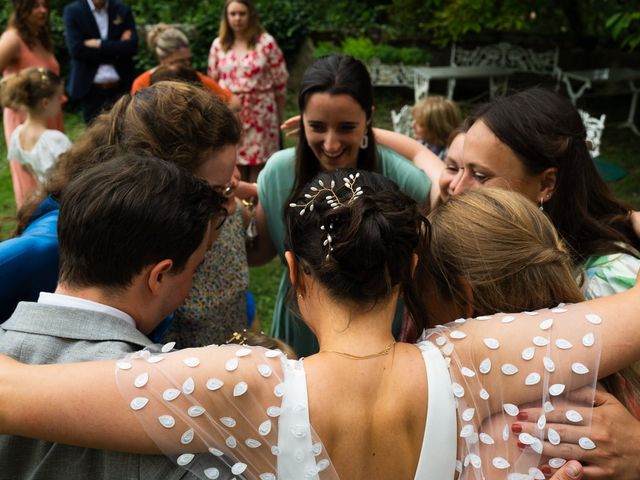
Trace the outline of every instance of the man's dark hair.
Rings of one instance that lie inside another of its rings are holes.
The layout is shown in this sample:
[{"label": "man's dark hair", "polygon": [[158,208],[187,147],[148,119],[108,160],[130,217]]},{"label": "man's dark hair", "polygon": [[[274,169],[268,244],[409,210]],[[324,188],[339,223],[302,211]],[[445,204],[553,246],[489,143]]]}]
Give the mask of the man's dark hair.
[{"label": "man's dark hair", "polygon": [[206,183],[173,163],[152,157],[125,154],[86,170],[71,182],[62,194],[58,226],[60,261],[60,282],[76,288],[96,287],[112,289],[128,288],[135,276],[145,267],[166,259],[173,260],[173,274],[182,271],[188,259],[202,242],[210,219],[227,215],[223,207],[225,199]]}]

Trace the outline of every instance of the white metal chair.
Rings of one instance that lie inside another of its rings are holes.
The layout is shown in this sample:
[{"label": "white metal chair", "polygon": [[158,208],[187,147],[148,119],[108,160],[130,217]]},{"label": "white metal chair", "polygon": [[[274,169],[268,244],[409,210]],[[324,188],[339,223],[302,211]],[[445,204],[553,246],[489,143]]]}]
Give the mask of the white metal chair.
[{"label": "white metal chair", "polygon": [[587,141],[590,142],[590,154],[592,158],[596,158],[600,156],[601,139],[605,126],[606,115],[602,114],[599,118],[591,116],[588,112],[582,110],[578,110],[586,130],[587,137]]},{"label": "white metal chair", "polygon": [[391,111],[391,115],[393,128],[394,131],[410,137],[412,137],[412,107],[408,105],[405,105],[397,112],[394,110]]}]

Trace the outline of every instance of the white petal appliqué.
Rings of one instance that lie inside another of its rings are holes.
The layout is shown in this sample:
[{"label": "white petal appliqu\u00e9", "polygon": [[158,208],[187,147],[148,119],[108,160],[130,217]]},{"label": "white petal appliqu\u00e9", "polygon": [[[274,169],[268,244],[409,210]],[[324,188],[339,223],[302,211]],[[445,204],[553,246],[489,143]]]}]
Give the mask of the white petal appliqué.
[{"label": "white petal appliqu\u00e9", "polygon": [[505,458],[501,457],[494,457],[492,461],[493,466],[498,469],[506,469],[510,467],[510,464]]},{"label": "white petal appliqu\u00e9", "polygon": [[449,335],[451,338],[456,339],[462,339],[466,338],[467,334],[460,330],[453,330]]},{"label": "white petal appliqu\u00e9", "polygon": [[540,374],[536,372],[532,372],[526,377],[525,381],[525,385],[530,386],[538,384],[540,382],[541,378]]},{"label": "white petal appliqu\u00e9", "polygon": [[494,350],[499,348],[500,344],[498,340],[494,338],[484,338],[483,342],[487,348]]},{"label": "white petal appliqu\u00e9", "polygon": [[461,428],[459,436],[462,438],[467,438],[471,436],[475,433],[474,426],[470,424],[466,424]]},{"label": "white petal appliqu\u00e9", "polygon": [[265,364],[258,364],[257,368],[259,372],[262,377],[266,378],[270,377],[272,373],[272,369],[269,365]]},{"label": "white petal appliqu\u00e9", "polygon": [[232,474],[236,475],[240,475],[247,469],[247,465],[243,463],[239,462],[233,465],[231,469]]},{"label": "white petal appliqu\u00e9", "polygon": [[510,323],[514,321],[516,317],[509,315],[504,317],[501,320],[501,322],[507,324],[505,323]]},{"label": "white petal appliqu\u00e9", "polygon": [[461,370],[462,375],[466,377],[473,377],[476,375],[474,371],[466,367],[462,367]]},{"label": "white petal appliqu\u00e9", "polygon": [[551,402],[547,401],[545,401],[543,405],[543,409],[545,413],[549,413],[555,410],[555,409]]},{"label": "white petal appliqu\u00e9", "polygon": [[544,331],[548,330],[552,327],[553,323],[553,319],[550,318],[543,321],[539,324],[539,328]]},{"label": "white petal appliqu\u00e9", "polygon": [[468,422],[472,420],[474,416],[475,412],[475,408],[468,408],[463,411],[462,416],[463,420]]},{"label": "white petal appliqu\u00e9", "polygon": [[148,404],[149,400],[148,398],[144,397],[136,397],[130,402],[130,406],[132,410],[137,411],[143,408]]},{"label": "white petal appliqu\u00e9", "polygon": [[161,362],[166,357],[159,355],[155,355],[147,358],[147,362],[153,364],[155,364]]},{"label": "white petal appliqu\u00e9", "polygon": [[532,478],[531,477],[535,480],[545,480],[546,478],[543,472],[542,471],[535,467],[531,467],[528,471],[529,478]]},{"label": "white petal appliqu\u00e9", "polygon": [[232,435],[231,435],[225,439],[225,441],[226,445],[230,448],[236,448],[237,444],[237,442],[236,438]]},{"label": "white petal appliqu\u00e9", "polygon": [[463,397],[465,393],[464,389],[460,384],[453,382],[452,385],[452,389],[454,396],[458,398],[462,398]]},{"label": "white petal appliqu\u00e9", "polygon": [[526,311],[524,312],[523,313],[530,316],[535,316],[539,315],[539,312],[535,311]]},{"label": "white petal appliqu\u00e9", "polygon": [[185,466],[191,462],[194,458],[194,454],[191,454],[187,453],[181,455],[177,458],[176,463],[180,466]]},{"label": "white petal appliqu\u00e9", "polygon": [[135,380],[134,381],[134,386],[138,388],[140,388],[146,385],[148,381],[149,377],[148,373],[144,372],[137,376]]},{"label": "white petal appliqu\u00e9", "polygon": [[163,353],[167,353],[173,350],[176,344],[175,342],[168,342],[162,346],[161,351]]},{"label": "white petal appliqu\u00e9", "polygon": [[483,388],[484,389],[481,389],[479,393],[480,397],[484,400],[487,400],[491,397],[490,396],[487,390]]},{"label": "white petal appliqu\u00e9", "polygon": [[274,395],[279,398],[283,396],[285,392],[285,388],[284,383],[280,383],[274,387]]},{"label": "white petal appliqu\u00e9", "polygon": [[250,438],[248,438],[245,440],[245,444],[250,448],[259,448],[262,444],[258,440]]},{"label": "white petal appliqu\u00e9", "polygon": [[168,402],[175,400],[181,393],[181,391],[177,389],[173,388],[169,388],[164,391],[162,395],[164,400]]},{"label": "white petal appliqu\u00e9", "polygon": [[195,383],[192,377],[190,377],[183,383],[182,392],[186,394],[191,394],[194,392],[195,388]]},{"label": "white petal appliqu\u00e9", "polygon": [[579,445],[582,449],[587,450],[591,450],[596,448],[596,445],[590,438],[586,437],[581,437],[578,442]]},{"label": "white petal appliqu\u00e9", "polygon": [[564,391],[565,389],[565,385],[563,384],[554,384],[549,387],[549,392],[551,396],[557,396],[561,395]]},{"label": "white petal appliqu\u00e9", "polygon": [[213,467],[204,470],[203,472],[207,479],[214,480],[218,479],[219,477],[219,470]]},{"label": "white petal appliqu\u00e9", "polygon": [[560,338],[555,341],[557,348],[565,350],[571,349],[573,346],[571,342],[565,339],[561,338]]},{"label": "white petal appliqu\u00e9", "polygon": [[510,430],[508,425],[506,423],[503,429],[502,434],[503,441],[507,441],[509,439],[510,435]]},{"label": "white petal appliqu\u00e9", "polygon": [[197,367],[200,363],[200,361],[198,358],[194,357],[188,357],[184,359],[183,358],[183,363],[187,366],[193,368]]},{"label": "white petal appliqu\u00e9", "polygon": [[566,418],[570,421],[574,423],[578,423],[582,421],[583,419],[582,415],[578,412],[575,410],[567,410],[565,414]]},{"label": "white petal appliqu\u00e9", "polygon": [[117,368],[118,368],[121,370],[128,370],[132,368],[132,364],[128,362],[124,361],[118,361],[116,364]]},{"label": "white petal appliqu\u00e9", "polygon": [[487,374],[490,372],[491,368],[491,360],[488,358],[486,358],[480,363],[479,367],[479,371],[483,374]]},{"label": "white petal appliqu\u00e9", "polygon": [[510,403],[504,403],[503,406],[504,412],[513,417],[517,416],[519,412],[519,408],[515,405]]},{"label": "white petal appliqu\u00e9", "polygon": [[269,434],[271,430],[272,426],[272,424],[271,420],[267,420],[263,422],[259,426],[258,430],[260,434],[260,435],[265,436]]},{"label": "white petal appliqu\u00e9", "polygon": [[555,370],[555,364],[551,358],[546,356],[543,359],[543,363],[545,368],[549,373],[553,373]]},{"label": "white petal appliqu\u00e9", "polygon": [[158,417],[158,419],[161,425],[166,428],[172,428],[175,424],[175,419],[170,415],[163,415]]},{"label": "white petal appliqu\u00e9", "polygon": [[518,372],[518,368],[515,365],[511,364],[503,364],[501,368],[502,373],[505,375],[510,376],[515,374]]},{"label": "white petal appliqu\u00e9", "polygon": [[586,314],[585,317],[589,322],[595,325],[598,325],[602,323],[602,318],[595,314]]},{"label": "white petal appliqu\u00e9", "polygon": [[206,388],[211,391],[214,391],[219,389],[224,385],[224,381],[214,378],[212,378],[208,380],[206,384]]},{"label": "white petal appliqu\u00e9", "polygon": [[269,407],[268,407],[266,412],[268,416],[272,417],[273,418],[277,417],[280,415],[281,411],[280,407],[275,406],[271,406]]},{"label": "white petal appliqu\u00e9", "polygon": [[266,352],[265,350],[264,356],[267,358],[274,358],[279,356],[282,355],[282,352],[278,350],[267,350]]},{"label": "white petal appliqu\u00e9", "polygon": [[545,428],[546,424],[546,417],[543,413],[539,418],[537,422],[537,427],[539,430],[543,430]]},{"label": "white petal appliqu\u00e9", "polygon": [[495,442],[493,438],[489,435],[485,433],[480,433],[479,436],[480,441],[484,444],[488,445],[492,445],[496,443]]},{"label": "white petal appliqu\u00e9", "polygon": [[242,349],[238,349],[235,354],[238,357],[245,357],[251,354],[252,352],[252,350],[248,348],[240,348]]},{"label": "white petal appliqu\u00e9", "polygon": [[574,362],[571,368],[573,372],[577,374],[582,375],[589,373],[589,369],[583,364],[579,362]]},{"label": "white petal appliqu\u00e9", "polygon": [[533,339],[534,346],[535,345],[539,347],[543,347],[549,345],[550,341],[546,338],[541,336],[535,336]]},{"label": "white petal appliqu\u00e9", "polygon": [[233,393],[234,397],[238,397],[243,395],[243,394],[247,392],[248,388],[248,386],[246,382],[239,382],[234,386]]},{"label": "white petal appliqu\u00e9", "polygon": [[209,453],[210,453],[215,456],[221,457],[224,456],[224,452],[216,448],[212,447],[208,448]]},{"label": "white petal appliqu\u00e9", "polygon": [[594,345],[595,341],[595,337],[593,333],[589,332],[590,333],[585,334],[582,339],[582,342],[585,347],[590,347]]},{"label": "white petal appliqu\u00e9", "polygon": [[233,428],[236,426],[237,422],[231,417],[222,417],[219,419],[222,424],[229,428]]},{"label": "white petal appliqu\u00e9", "polygon": [[561,458],[551,458],[548,463],[550,467],[557,469],[562,467],[566,462],[566,460]]},{"label": "white petal appliqu\u00e9", "polygon": [[194,406],[189,407],[187,411],[189,416],[193,418],[199,417],[205,413],[205,411],[204,407],[198,405],[194,405]]},{"label": "white petal appliqu\u00e9", "polygon": [[225,364],[225,369],[230,372],[236,370],[238,367],[239,363],[238,358],[230,358]]},{"label": "white petal appliqu\u00e9", "polygon": [[534,358],[535,352],[535,348],[533,347],[530,347],[526,348],[522,351],[521,356],[523,360],[528,361]]},{"label": "white petal appliqu\u00e9", "polygon": [[561,438],[559,434],[556,430],[551,427],[549,427],[547,433],[547,437],[549,441],[552,445],[556,445],[560,444],[561,440]]},{"label": "white petal appliqu\u00e9", "polygon": [[186,445],[192,442],[194,438],[194,429],[190,429],[183,433],[181,437],[181,444]]},{"label": "white petal appliqu\u00e9", "polygon": [[454,344],[452,343],[446,343],[441,349],[442,353],[447,356],[451,355],[454,349]]},{"label": "white petal appliqu\u00e9", "polygon": [[522,444],[526,445],[530,445],[534,443],[536,439],[530,434],[524,432],[519,434],[518,439]]},{"label": "white petal appliqu\u00e9", "polygon": [[566,313],[568,310],[565,308],[559,306],[554,308],[550,311],[553,313]]},{"label": "white petal appliqu\u00e9", "polygon": [[260,480],[276,480],[276,475],[270,472],[266,472],[259,475]]}]

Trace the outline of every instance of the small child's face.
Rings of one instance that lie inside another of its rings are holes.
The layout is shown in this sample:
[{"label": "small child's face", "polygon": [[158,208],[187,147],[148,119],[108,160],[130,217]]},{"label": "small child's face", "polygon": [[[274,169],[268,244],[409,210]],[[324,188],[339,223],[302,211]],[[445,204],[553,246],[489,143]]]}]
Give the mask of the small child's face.
[{"label": "small child's face", "polygon": [[431,145],[435,144],[435,138],[428,129],[422,126],[414,119],[412,123],[412,127],[414,131],[414,136],[416,140],[424,141]]},{"label": "small child's face", "polygon": [[49,118],[56,116],[61,109],[62,105],[67,102],[67,98],[64,94],[63,88],[61,85],[58,90],[51,96],[47,98],[43,104],[44,112],[44,117]]}]

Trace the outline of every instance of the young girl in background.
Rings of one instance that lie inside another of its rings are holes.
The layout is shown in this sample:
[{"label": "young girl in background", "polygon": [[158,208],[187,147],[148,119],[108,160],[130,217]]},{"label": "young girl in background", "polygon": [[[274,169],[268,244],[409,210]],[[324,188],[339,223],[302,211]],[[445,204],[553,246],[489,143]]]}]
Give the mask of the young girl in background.
[{"label": "young girl in background", "polygon": [[455,102],[442,96],[431,96],[423,99],[416,103],[412,110],[414,135],[415,139],[431,150],[434,153],[444,160],[446,153],[449,137],[451,133],[462,121],[462,117],[459,108]]},{"label": "young girl in background", "polygon": [[[48,170],[55,165],[59,156],[71,146],[71,142],[65,134],[57,130],[47,128],[48,122],[59,114],[60,109],[65,100],[62,82],[59,76],[52,72],[43,68],[29,68],[3,79],[0,90],[0,98],[3,105],[16,109],[22,109],[27,115],[27,121],[15,128],[11,136],[8,147],[8,157],[19,162],[24,170],[33,176],[39,185],[43,185]],[[26,198],[31,195],[33,191],[27,193]]]}]

